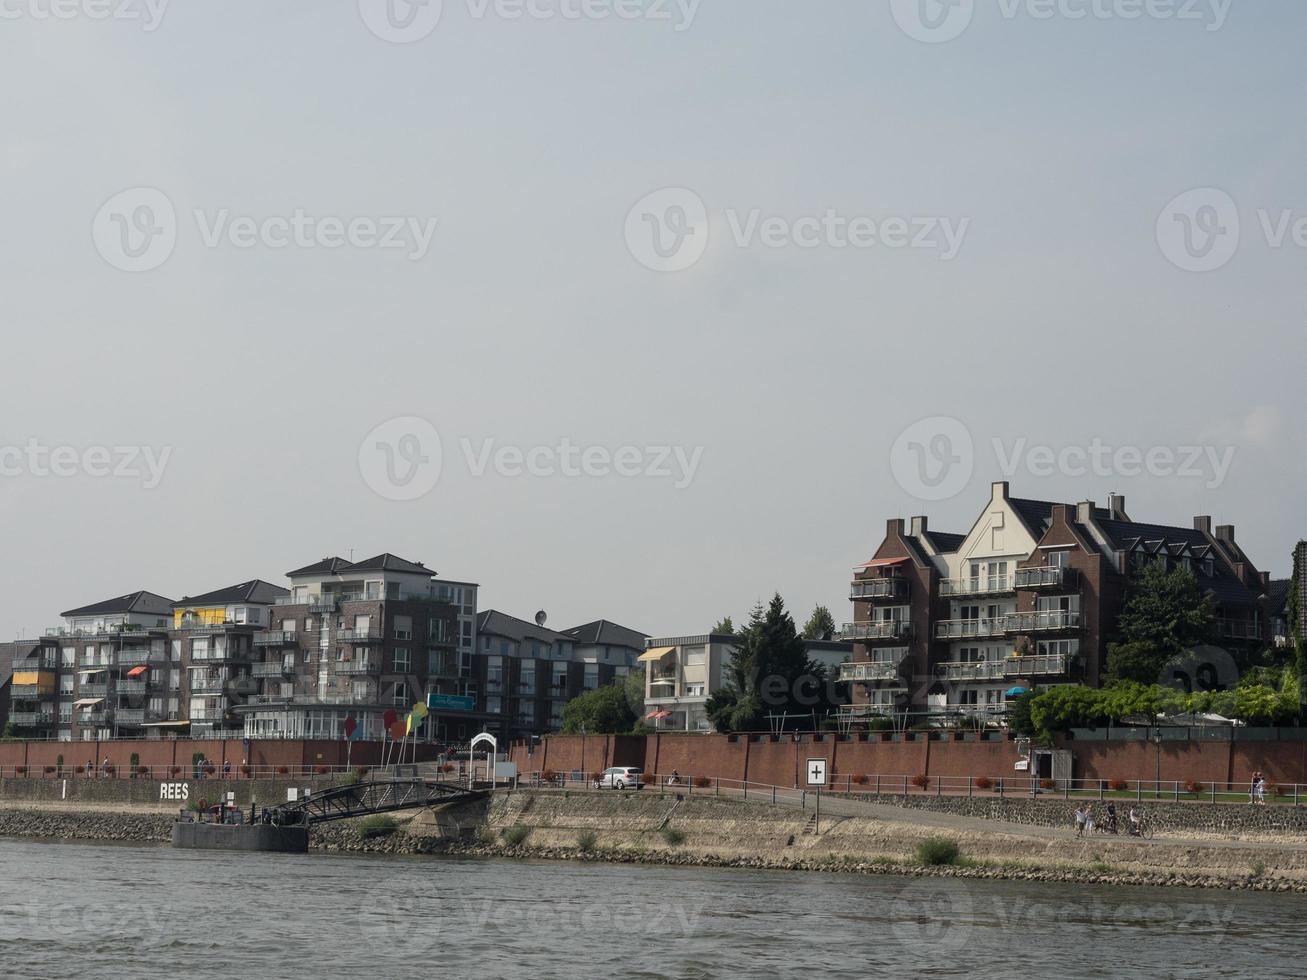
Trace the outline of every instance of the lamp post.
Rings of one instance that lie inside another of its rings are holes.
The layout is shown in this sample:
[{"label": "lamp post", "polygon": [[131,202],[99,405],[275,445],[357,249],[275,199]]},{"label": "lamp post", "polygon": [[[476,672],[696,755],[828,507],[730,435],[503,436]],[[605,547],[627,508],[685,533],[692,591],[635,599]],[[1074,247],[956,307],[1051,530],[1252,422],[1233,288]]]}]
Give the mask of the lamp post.
[{"label": "lamp post", "polygon": [[1155,725],[1153,729],[1153,739],[1156,749],[1155,799],[1160,799],[1160,772],[1161,750],[1162,737],[1160,725]]}]

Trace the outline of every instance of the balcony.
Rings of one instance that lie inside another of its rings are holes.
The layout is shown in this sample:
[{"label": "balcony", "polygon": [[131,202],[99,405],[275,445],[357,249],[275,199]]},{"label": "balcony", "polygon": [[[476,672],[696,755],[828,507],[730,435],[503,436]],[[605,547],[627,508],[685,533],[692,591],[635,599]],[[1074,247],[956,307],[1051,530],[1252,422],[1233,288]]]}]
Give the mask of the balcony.
[{"label": "balcony", "polygon": [[149,709],[139,708],[119,708],[115,714],[115,721],[120,726],[127,726],[142,725],[149,721],[160,721],[160,713]]},{"label": "balcony", "polygon": [[334,595],[325,594],[325,595],[312,596],[303,601],[306,604],[310,613],[331,613],[337,610],[339,602],[339,598]]},{"label": "balcony", "polygon": [[961,578],[945,579],[940,582],[940,594],[944,596],[957,597],[998,595],[1011,593],[1015,591],[1014,577],[1010,575],[982,575]]},{"label": "balcony", "polygon": [[871,643],[905,641],[911,638],[913,631],[911,622],[894,620],[863,623],[846,624],[838,635],[839,640]]},{"label": "balcony", "polygon": [[190,659],[193,664],[213,664],[248,663],[252,653],[246,649],[236,650],[208,651],[197,654],[193,652]]},{"label": "balcony", "polygon": [[1246,640],[1259,640],[1263,637],[1260,624],[1252,620],[1245,620],[1221,618],[1216,620],[1215,626],[1217,634],[1225,639]]},{"label": "balcony", "polygon": [[339,642],[357,645],[372,644],[377,644],[384,641],[384,632],[380,629],[343,629],[338,631],[337,636]]},{"label": "balcony", "polygon": [[53,687],[36,685],[12,685],[11,690],[11,700],[50,700],[54,698],[55,692]]},{"label": "balcony", "polygon": [[335,665],[335,673],[339,675],[380,675],[382,666],[380,660],[352,660],[348,661],[338,661]]},{"label": "balcony", "polygon": [[884,578],[854,580],[850,586],[850,601],[906,601],[909,595],[909,579],[902,577],[882,577]]},{"label": "balcony", "polygon": [[1040,590],[1044,589],[1061,590],[1074,587],[1078,580],[1078,572],[1072,568],[1053,566],[1043,566],[1041,567],[1020,568],[1015,571],[1015,587],[1020,590]]},{"label": "balcony", "polygon": [[1010,634],[1018,634],[1023,635],[1075,631],[1080,629],[1080,615],[1079,611],[1059,610],[1014,613],[1010,614],[1005,618],[1005,631]]},{"label": "balcony", "polygon": [[902,660],[894,662],[872,662],[846,663],[840,665],[839,682],[858,682],[860,683],[896,681],[900,679],[901,664]]},{"label": "balcony", "polygon": [[978,618],[976,619],[948,620],[936,623],[936,638],[942,640],[953,640],[1001,637],[1005,635],[1005,618]]},{"label": "balcony", "polygon": [[117,694],[145,694],[152,686],[149,682],[143,679],[122,679],[117,682],[116,688]]},{"label": "balcony", "polygon": [[13,672],[27,672],[57,669],[58,663],[57,657],[51,656],[47,657],[30,657],[14,660],[12,667]]},{"label": "balcony", "polygon": [[1006,676],[1004,663],[999,661],[975,661],[973,662],[944,662],[937,666],[938,675],[947,681],[958,682],[978,682],[1003,680]]},{"label": "balcony", "polygon": [[21,711],[11,713],[9,717],[13,724],[22,727],[54,724],[54,711]]},{"label": "balcony", "polygon": [[838,706],[838,720],[852,722],[860,719],[879,718],[895,715],[899,710],[894,704],[847,704]]},{"label": "balcony", "polygon": [[165,655],[161,652],[155,653],[148,649],[124,649],[117,652],[114,659],[115,666],[126,667],[161,664],[165,663]]},{"label": "balcony", "polygon": [[269,647],[292,646],[297,645],[297,631],[269,630],[255,634],[253,641],[254,647]]},{"label": "balcony", "polygon": [[225,693],[229,680],[218,678],[208,678],[198,681],[192,680],[189,688],[191,695],[216,695]]},{"label": "balcony", "polygon": [[1064,655],[1035,655],[1020,657],[1008,657],[1005,666],[1005,675],[1009,678],[1020,678],[1062,676],[1068,673],[1070,657]]},{"label": "balcony", "polygon": [[78,687],[77,693],[79,697],[107,697],[110,687],[107,683],[92,683],[88,684],[84,683]]},{"label": "balcony", "polygon": [[79,713],[74,716],[77,724],[84,726],[93,725],[103,725],[108,723],[113,717],[113,711],[106,709],[94,711],[86,711]]},{"label": "balcony", "polygon": [[253,664],[251,672],[253,677],[259,678],[292,676],[295,672],[295,664],[288,662],[280,661]]}]

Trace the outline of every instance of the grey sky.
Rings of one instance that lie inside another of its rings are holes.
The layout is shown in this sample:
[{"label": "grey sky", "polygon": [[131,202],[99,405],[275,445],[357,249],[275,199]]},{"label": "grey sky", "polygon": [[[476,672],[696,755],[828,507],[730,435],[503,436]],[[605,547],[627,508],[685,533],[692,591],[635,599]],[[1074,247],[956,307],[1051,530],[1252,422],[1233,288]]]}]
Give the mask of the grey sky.
[{"label": "grey sky", "polygon": [[[1307,10],[1290,0],[1235,3],[1222,20],[1118,16],[1132,4],[1099,0],[1100,16],[1038,18],[1016,0],[980,4],[960,37],[922,44],[899,28],[890,3],[703,0],[691,21],[477,17],[471,0],[446,0],[440,24],[419,42],[391,44],[368,30],[356,0],[170,4],[153,32],[136,20],[38,19],[51,0],[4,0],[1,23],[0,290],[7,344],[0,445],[171,447],[161,480],[17,473],[0,477],[4,558],[0,633],[53,626],[61,609],[143,587],[179,598],[254,576],[269,578],[329,554],[396,552],[483,587],[482,604],[568,626],[601,616],[652,633],[691,633],[780,589],[800,617],[821,601],[843,622],[850,568],[880,542],[886,518],[928,512],[939,529],[966,531],[1006,458],[1028,446],[1235,449],[1225,477],[1035,474],[1024,457],[1010,477],[1015,495],[1071,500],[1123,491],[1135,519],[1187,524],[1197,512],[1237,525],[1239,540],[1262,566],[1285,575],[1291,543],[1306,532],[1302,296],[1307,254],[1288,225],[1279,247],[1270,242],[1286,209],[1307,216],[1301,45]],[[756,219],[852,218],[966,221],[956,256],[917,247],[735,244],[731,226]],[[579,447],[640,448],[632,466],[644,473],[664,446],[703,452],[688,487],[667,476],[474,475],[485,440],[526,452],[566,440]],[[428,250],[232,243],[230,220],[294,215],[438,222]],[[633,204],[666,186],[693,190],[708,212],[707,252],[683,272],[651,272],[628,249],[624,229]],[[360,473],[360,445],[371,430],[398,417],[425,417],[440,434],[444,458],[436,488],[413,503],[386,499]],[[916,500],[891,467],[891,445],[910,424],[935,415],[960,420],[975,445],[969,483],[947,501]],[[124,273],[97,251],[96,212],[122,191],[157,189],[176,210],[176,247],[157,269]],[[1169,259],[1157,229],[1181,227],[1163,210],[1184,191],[1222,189],[1238,205],[1239,249],[1213,272],[1185,272]]]}]

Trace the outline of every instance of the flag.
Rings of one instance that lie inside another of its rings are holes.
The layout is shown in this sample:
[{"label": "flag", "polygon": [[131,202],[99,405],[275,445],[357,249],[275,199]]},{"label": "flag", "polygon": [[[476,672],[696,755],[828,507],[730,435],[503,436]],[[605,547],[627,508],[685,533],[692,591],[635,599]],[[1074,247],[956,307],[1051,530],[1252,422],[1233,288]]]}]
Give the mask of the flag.
[{"label": "flag", "polygon": [[409,712],[405,718],[405,735],[411,734],[414,727],[414,717],[412,712]]}]

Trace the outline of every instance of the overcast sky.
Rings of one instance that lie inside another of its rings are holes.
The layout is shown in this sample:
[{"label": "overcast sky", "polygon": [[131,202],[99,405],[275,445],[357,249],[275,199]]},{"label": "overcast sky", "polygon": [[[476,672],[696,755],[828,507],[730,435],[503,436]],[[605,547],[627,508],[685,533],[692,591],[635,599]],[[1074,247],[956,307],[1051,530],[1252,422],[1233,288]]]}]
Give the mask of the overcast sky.
[{"label": "overcast sky", "polygon": [[70,0],[70,19],[45,18],[52,0],[3,0],[0,22],[0,293],[6,338],[0,419],[4,638],[57,624],[60,610],[142,588],[178,598],[336,555],[394,552],[483,587],[481,604],[562,628],[602,617],[657,635],[698,632],[779,589],[801,618],[819,601],[847,621],[850,568],[875,550],[889,517],[928,513],[937,529],[966,531],[1000,477],[1020,496],[1067,501],[1123,492],[1135,519],[1186,525],[1200,512],[1230,524],[1259,565],[1285,576],[1292,542],[1307,532],[1303,302],[1307,249],[1307,134],[1302,123],[1304,6],[1294,0],[1194,4],[1135,19],[1129,0],[1052,6],[1007,0],[945,8],[912,0],[622,2],[627,17],[595,18],[574,0],[537,0],[537,16],[479,0],[445,0],[442,11],[367,0],[174,3],[161,12],[114,0],[104,21],[95,0]]}]

